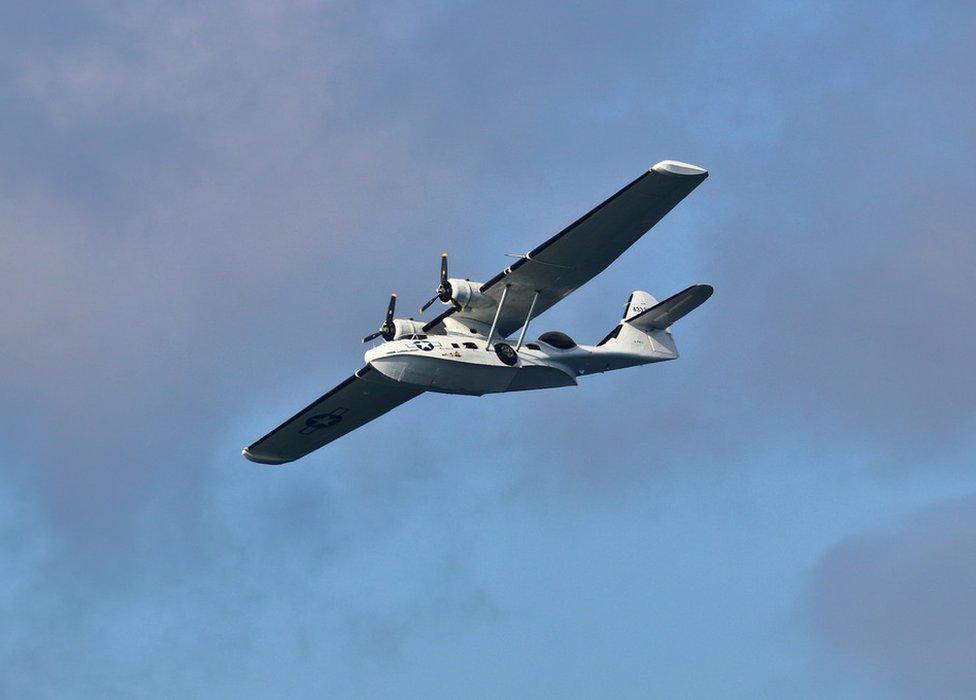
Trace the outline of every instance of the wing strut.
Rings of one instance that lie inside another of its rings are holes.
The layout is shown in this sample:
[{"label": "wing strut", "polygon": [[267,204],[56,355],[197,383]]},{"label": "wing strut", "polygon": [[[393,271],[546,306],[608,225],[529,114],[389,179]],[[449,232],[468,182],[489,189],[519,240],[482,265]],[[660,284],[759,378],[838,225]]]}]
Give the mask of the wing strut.
[{"label": "wing strut", "polygon": [[521,346],[528,327],[531,320],[534,309],[539,296],[539,290],[536,290],[531,303],[523,326],[518,338],[515,350],[517,353]]},{"label": "wing strut", "polygon": [[497,326],[499,317],[505,304],[506,297],[510,287],[510,285],[505,285],[502,291],[501,298],[500,298],[488,336],[486,344],[486,350],[491,350],[491,342]]}]

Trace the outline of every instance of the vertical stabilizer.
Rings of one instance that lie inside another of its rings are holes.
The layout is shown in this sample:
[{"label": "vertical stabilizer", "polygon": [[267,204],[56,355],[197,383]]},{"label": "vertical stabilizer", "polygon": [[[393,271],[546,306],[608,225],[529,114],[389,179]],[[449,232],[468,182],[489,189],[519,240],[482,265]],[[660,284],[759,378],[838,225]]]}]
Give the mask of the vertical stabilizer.
[{"label": "vertical stabilizer", "polygon": [[631,318],[655,306],[659,302],[650,294],[643,291],[634,291],[631,294],[626,305],[624,314],[621,318],[621,321]]}]

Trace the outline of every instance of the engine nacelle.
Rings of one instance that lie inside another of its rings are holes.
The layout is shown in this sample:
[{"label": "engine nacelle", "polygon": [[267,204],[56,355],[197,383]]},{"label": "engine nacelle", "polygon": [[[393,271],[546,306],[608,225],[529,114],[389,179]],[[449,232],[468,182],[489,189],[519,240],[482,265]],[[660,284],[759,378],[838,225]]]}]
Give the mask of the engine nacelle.
[{"label": "engine nacelle", "polygon": [[487,308],[494,307],[496,303],[493,299],[485,295],[480,292],[481,283],[473,282],[468,280],[451,278],[449,282],[452,292],[451,301],[443,302],[446,306],[455,303],[463,309],[472,308]]},{"label": "engine nacelle", "polygon": [[422,330],[426,322],[406,319],[394,319],[393,323],[395,330],[393,339],[395,340],[415,334],[422,334],[426,331]]}]

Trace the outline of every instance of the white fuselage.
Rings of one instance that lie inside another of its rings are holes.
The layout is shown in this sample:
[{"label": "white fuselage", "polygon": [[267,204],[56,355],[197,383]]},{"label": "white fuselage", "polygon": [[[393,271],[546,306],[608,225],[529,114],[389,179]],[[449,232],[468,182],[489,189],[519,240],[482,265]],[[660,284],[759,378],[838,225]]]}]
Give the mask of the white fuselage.
[{"label": "white fuselage", "polygon": [[386,342],[364,353],[366,362],[382,374],[397,381],[418,386],[433,392],[474,395],[576,385],[578,376],[673,359],[678,355],[671,348],[649,342],[633,348],[622,348],[619,343],[596,346],[577,345],[564,350],[536,340],[518,349],[514,365],[504,363],[493,349],[488,349],[486,338],[477,336],[443,335],[413,336]]}]

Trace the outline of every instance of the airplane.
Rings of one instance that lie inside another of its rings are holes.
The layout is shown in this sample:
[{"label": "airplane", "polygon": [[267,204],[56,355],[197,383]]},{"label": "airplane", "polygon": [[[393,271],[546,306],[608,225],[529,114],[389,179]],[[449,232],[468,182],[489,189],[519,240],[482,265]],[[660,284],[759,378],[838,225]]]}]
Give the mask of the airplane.
[{"label": "airplane", "polygon": [[[371,421],[424,392],[480,396],[485,394],[573,386],[582,376],[678,358],[670,326],[703,303],[714,293],[710,285],[696,284],[660,302],[644,290],[631,293],[620,321],[597,345],[579,345],[562,331],[545,332],[532,342],[524,342],[531,321],[605,269],[709,176],[705,168],[665,159],[585,215],[528,253],[519,255],[513,264],[484,283],[449,277],[447,254],[442,254],[439,283],[434,296],[421,307],[421,314],[438,300],[448,308],[431,321],[395,318],[396,294],[391,295],[384,321],[378,330],[362,339],[364,344],[382,338],[383,342],[365,352],[365,366],[307,407],[243,450],[243,456],[254,463],[279,465],[297,460]],[[507,338],[519,330],[514,346]]]}]

